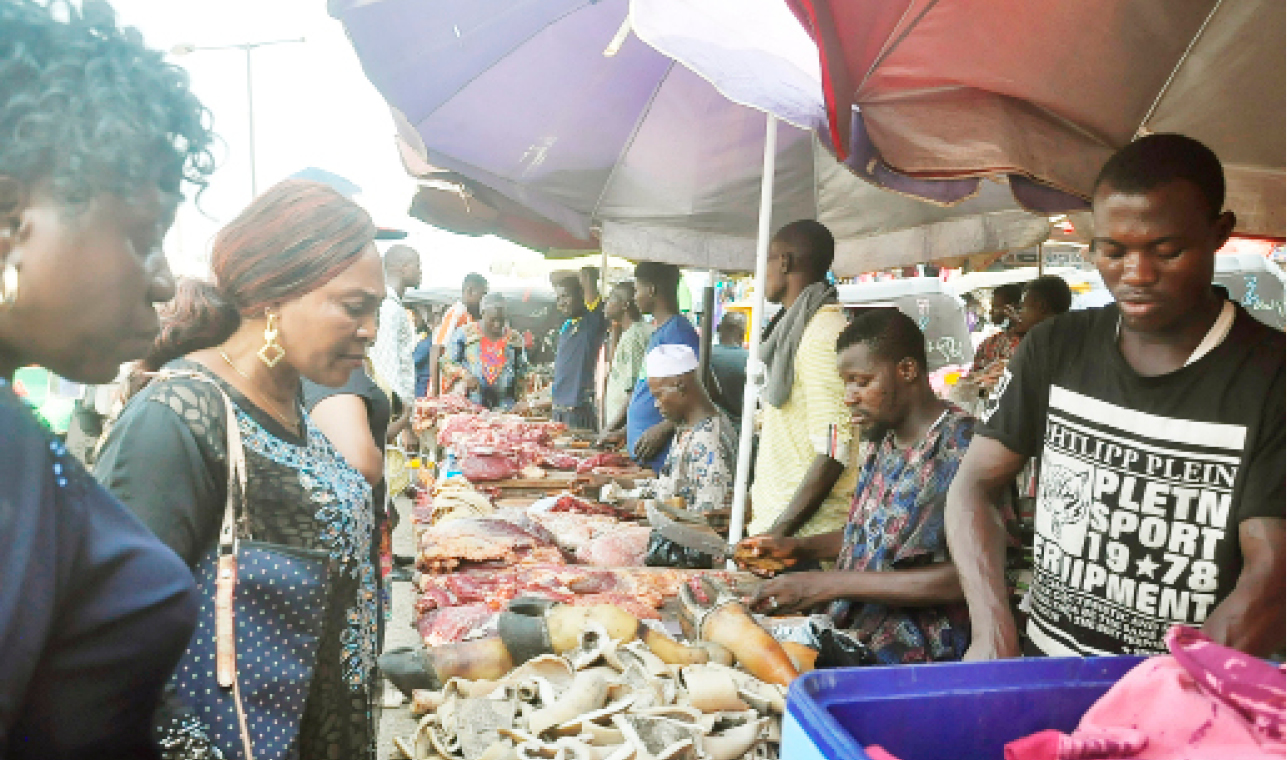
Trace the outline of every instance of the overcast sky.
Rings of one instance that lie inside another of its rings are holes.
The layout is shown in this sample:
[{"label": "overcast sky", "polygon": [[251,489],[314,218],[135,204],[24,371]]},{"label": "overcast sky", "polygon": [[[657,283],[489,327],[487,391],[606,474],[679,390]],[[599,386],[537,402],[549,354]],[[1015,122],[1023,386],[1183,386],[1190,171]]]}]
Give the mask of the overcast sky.
[{"label": "overcast sky", "polygon": [[[425,260],[426,285],[456,284],[473,267],[485,271],[491,259],[530,259],[537,255],[498,238],[471,238],[447,233],[412,219],[405,214],[416,185],[405,173],[394,148],[392,121],[384,101],[365,77],[341,24],[326,14],[324,0],[111,0],[123,23],[139,28],[148,44],[166,51],[177,45],[213,46],[304,37],[307,41],[261,48],[253,53],[257,183],[260,191],[311,165],[344,176],[364,189],[359,199],[379,225],[405,229]],[[197,51],[169,59],[190,72],[195,93],[212,113],[214,128],[220,139],[215,151],[219,167],[198,203],[186,202],[167,241],[167,251],[176,273],[204,274],[212,238],[220,226],[233,218],[250,200],[246,71],[245,54],[239,50]]]}]

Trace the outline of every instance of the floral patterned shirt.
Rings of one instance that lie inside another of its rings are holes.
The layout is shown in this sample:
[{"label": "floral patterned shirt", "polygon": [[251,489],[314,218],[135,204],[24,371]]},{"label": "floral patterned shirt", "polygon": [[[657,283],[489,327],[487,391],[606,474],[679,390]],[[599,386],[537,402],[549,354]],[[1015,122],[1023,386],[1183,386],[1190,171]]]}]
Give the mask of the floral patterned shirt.
[{"label": "floral patterned shirt", "polygon": [[706,512],[724,508],[731,493],[736,452],[736,444],[733,425],[724,413],[720,412],[689,427],[680,427],[654,487],[655,497],[662,500],[674,497],[684,497],[688,510],[696,512]]},{"label": "floral patterned shirt", "polygon": [[521,381],[528,372],[528,366],[523,336],[506,327],[505,335],[495,341],[488,340],[477,322],[467,324],[457,330],[451,339],[443,363],[444,369],[462,368],[479,380],[479,387],[467,394],[470,400],[489,409],[509,410],[516,404]]},{"label": "floral patterned shirt", "polygon": [[990,336],[982,341],[976,350],[970,372],[975,373],[980,372],[998,360],[1010,360],[1021,341],[1023,336],[1013,334],[1004,330]]},{"label": "floral patterned shirt", "polygon": [[[871,449],[861,469],[836,570],[879,571],[910,569],[948,560],[944,521],[945,496],[973,435],[975,419],[951,404],[921,442],[904,450],[896,447],[892,432]],[[862,604],[849,600],[836,600],[829,611],[837,627],[849,628],[874,651],[881,665],[961,659],[969,642],[969,617],[964,603],[916,608],[897,608],[875,603]]]}]

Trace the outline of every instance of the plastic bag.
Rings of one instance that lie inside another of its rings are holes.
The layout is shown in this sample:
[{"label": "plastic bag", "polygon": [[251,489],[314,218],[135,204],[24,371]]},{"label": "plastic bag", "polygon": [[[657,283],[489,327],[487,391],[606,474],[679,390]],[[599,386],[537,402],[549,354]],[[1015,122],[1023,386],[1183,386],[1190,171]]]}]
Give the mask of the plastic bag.
[{"label": "plastic bag", "polygon": [[654,529],[650,535],[644,564],[648,566],[688,569],[710,569],[714,567],[714,558],[709,554],[685,547],[660,535],[658,531]]}]

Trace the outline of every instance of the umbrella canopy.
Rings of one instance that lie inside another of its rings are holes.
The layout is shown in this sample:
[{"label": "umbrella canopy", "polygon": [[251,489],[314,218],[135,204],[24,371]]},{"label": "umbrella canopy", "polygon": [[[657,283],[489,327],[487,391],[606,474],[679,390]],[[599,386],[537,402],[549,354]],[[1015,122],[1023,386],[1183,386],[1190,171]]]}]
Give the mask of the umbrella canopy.
[{"label": "umbrella canopy", "polygon": [[786,0],[816,40],[822,62],[830,133],[840,155],[861,175],[890,188],[947,202],[973,194],[982,175],[1008,175],[1015,197],[1027,207],[1047,211],[1084,208],[1099,168],[1112,152],[1138,136],[1153,132],[1178,132],[1197,138],[1212,148],[1226,165],[1230,206],[1246,234],[1284,236],[1284,3],[1279,0],[1105,0],[1045,3],[986,3],[933,0]]},{"label": "umbrella canopy", "polygon": [[[446,171],[469,192],[469,212],[484,230],[491,216],[506,222],[510,239],[515,239],[513,206],[550,223],[540,230],[549,242],[550,225],[581,242],[598,238],[605,250],[621,257],[735,271],[753,269],[765,134],[765,113],[730,100],[707,80],[641,41],[625,22],[632,9],[627,0],[331,0],[331,13],[343,22],[368,76],[394,110],[402,140],[420,164],[417,177]],[[839,242],[835,270],[843,275],[930,259],[1028,246],[1046,238],[1048,221],[1018,210],[1003,185],[992,184],[958,207],[948,208],[885,192],[854,177],[819,141],[811,128],[785,124],[779,127],[773,210],[774,225],[814,217],[831,227]],[[817,124],[822,118],[820,74],[814,62],[812,72],[791,71],[791,82],[812,81]],[[465,208],[465,199],[457,192],[445,208]]]}]

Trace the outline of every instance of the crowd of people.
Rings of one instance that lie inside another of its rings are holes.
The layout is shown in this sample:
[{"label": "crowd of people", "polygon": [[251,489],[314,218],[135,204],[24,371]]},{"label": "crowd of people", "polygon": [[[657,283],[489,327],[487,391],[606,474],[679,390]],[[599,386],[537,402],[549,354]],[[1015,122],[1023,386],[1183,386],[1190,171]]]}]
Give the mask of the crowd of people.
[{"label": "crowd of people", "polygon": [[[289,179],[261,194],[215,238],[209,280],[175,280],[160,247],[183,193],[203,187],[212,169],[206,114],[181,72],[120,27],[102,3],[52,13],[42,5],[0,3],[0,301],[0,721],[0,758],[217,757],[251,726],[263,745],[292,744],[299,757],[373,758],[379,699],[377,669],[392,561],[386,452],[414,447],[409,424],[415,399],[454,391],[489,409],[527,411],[548,402],[552,418],[593,434],[655,472],[651,493],[706,514],[730,507],[740,425],[759,427],[746,532],[735,556],[768,579],[747,602],[757,613],[808,615],[773,634],[824,649],[841,639],[859,663],[895,664],[1006,657],[1163,652],[1169,625],[1200,626],[1214,641],[1263,657],[1284,650],[1284,338],[1211,287],[1215,255],[1233,231],[1220,162],[1204,145],[1181,135],[1149,135],[1126,145],[1105,164],[1094,186],[1092,257],[1116,303],[1073,313],[1067,284],[1052,276],[993,293],[991,318],[1004,329],[984,342],[952,401],[933,392],[921,328],[893,307],[846,314],[828,277],[836,242],[812,219],[783,225],[770,244],[765,297],[782,308],[762,332],[763,381],[757,418],[741,419],[746,323],[729,314],[703,374],[698,331],[679,308],[679,268],[647,261],[602,295],[597,269],[556,278],[557,307],[562,316],[548,401],[525,396],[528,345],[508,321],[506,300],[475,274],[437,325],[405,301],[422,280],[420,253],[399,244],[380,254],[369,214],[329,185]],[[75,382],[108,383],[123,363],[136,362],[125,403],[102,437],[91,474],[30,413],[8,383],[17,368],[39,364]],[[244,652],[223,649],[231,582],[249,602],[256,588],[272,588]],[[1006,566],[1015,546],[1031,550],[1031,585],[1017,595]],[[237,659],[275,662],[280,692],[266,695]]]}]

